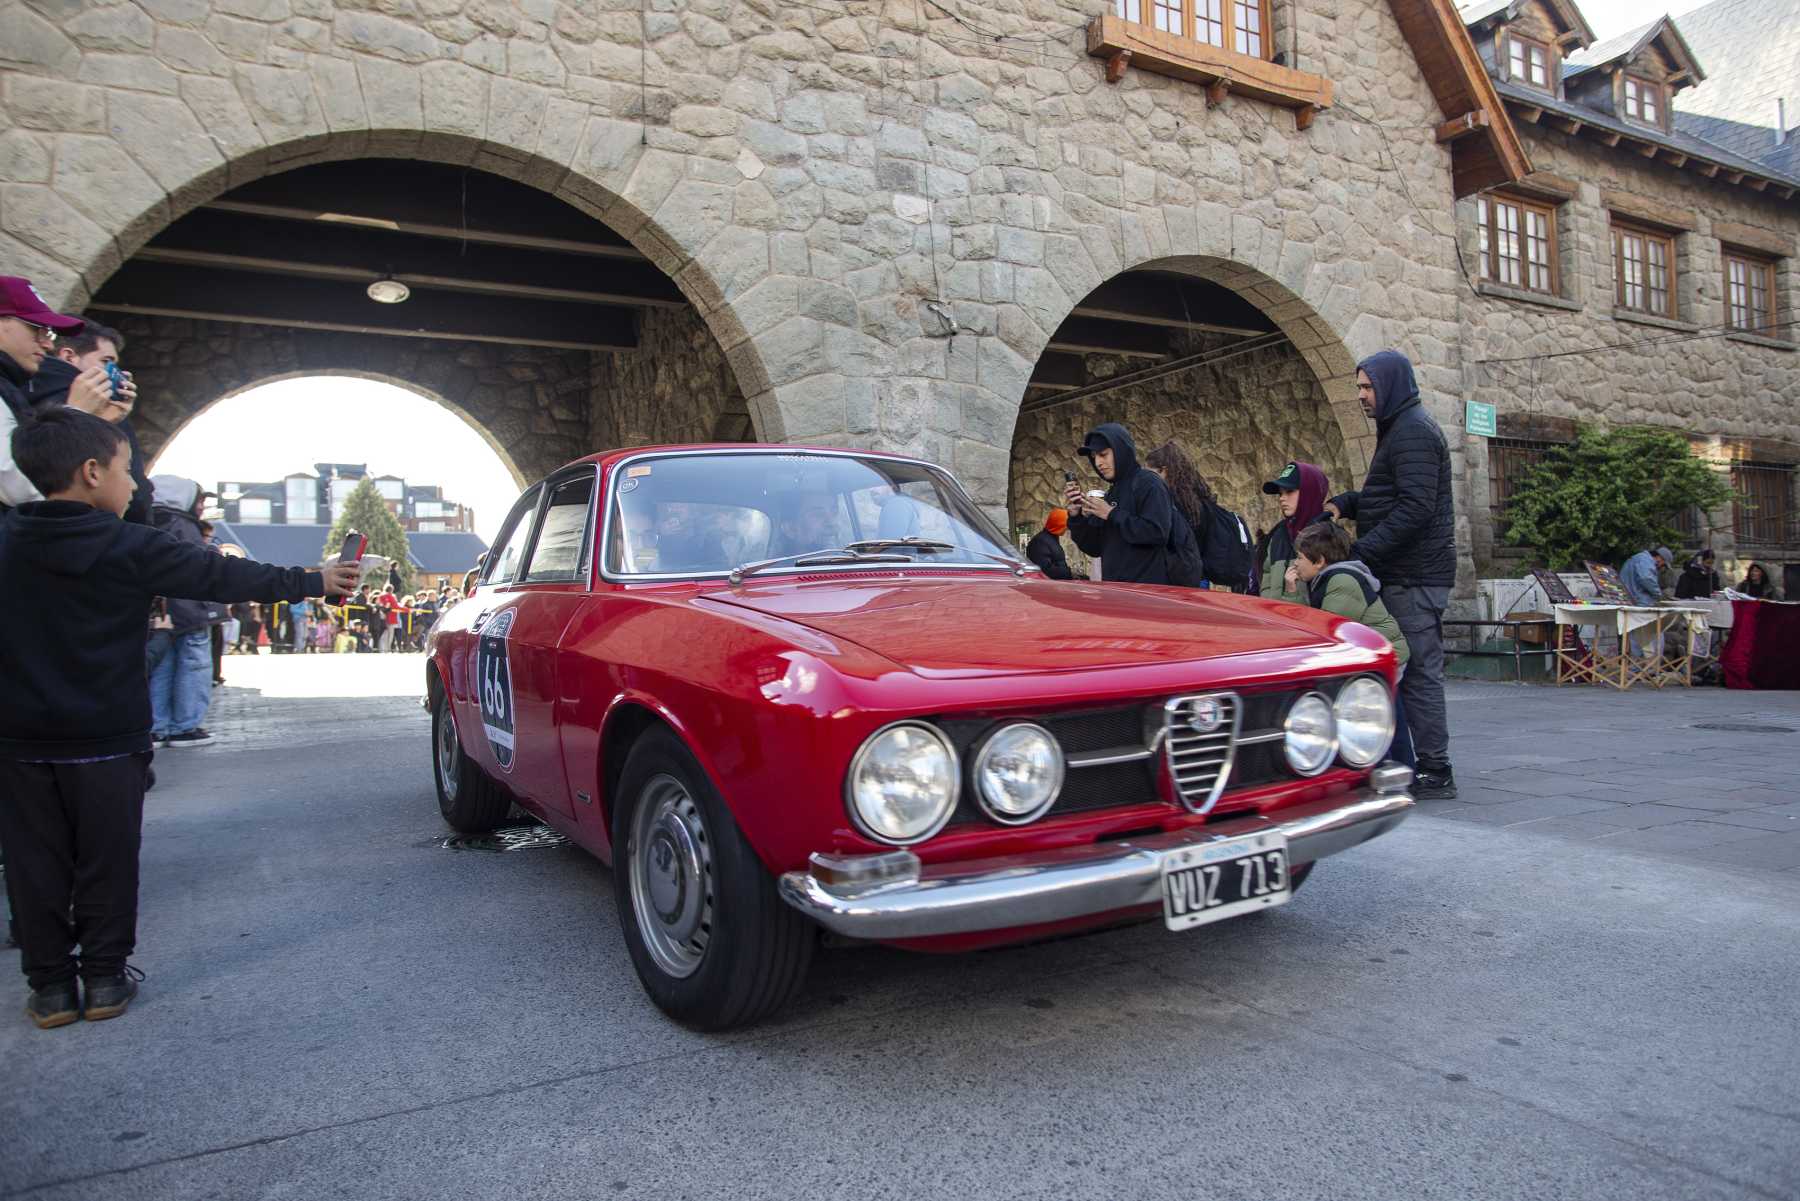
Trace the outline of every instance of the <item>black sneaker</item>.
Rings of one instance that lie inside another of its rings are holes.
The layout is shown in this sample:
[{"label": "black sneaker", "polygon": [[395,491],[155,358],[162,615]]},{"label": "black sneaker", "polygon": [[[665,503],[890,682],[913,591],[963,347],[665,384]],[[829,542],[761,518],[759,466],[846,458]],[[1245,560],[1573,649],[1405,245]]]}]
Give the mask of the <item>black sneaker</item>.
[{"label": "black sneaker", "polygon": [[1421,767],[1416,774],[1412,790],[1412,794],[1416,800],[1443,800],[1456,798],[1457,792],[1452,769],[1447,765],[1440,769],[1428,769]]},{"label": "black sneaker", "polygon": [[208,745],[213,741],[213,737],[203,728],[196,728],[183,733],[172,735],[163,744],[170,749],[196,747]]},{"label": "black sneaker", "polygon": [[50,1029],[73,1023],[81,1016],[80,1000],[76,982],[69,980],[32,991],[26,1004],[26,1015],[41,1029]]},{"label": "black sneaker", "polygon": [[138,991],[138,982],[145,978],[142,971],[128,964],[121,973],[113,976],[101,977],[84,981],[86,993],[85,1016],[88,1021],[107,1020],[123,1014]]}]

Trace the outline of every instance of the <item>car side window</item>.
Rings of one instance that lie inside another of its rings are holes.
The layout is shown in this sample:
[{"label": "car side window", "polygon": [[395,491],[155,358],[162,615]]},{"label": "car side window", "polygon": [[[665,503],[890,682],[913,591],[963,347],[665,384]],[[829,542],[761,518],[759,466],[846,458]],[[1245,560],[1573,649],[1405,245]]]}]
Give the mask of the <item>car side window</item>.
[{"label": "car side window", "polygon": [[521,579],[527,583],[585,579],[588,566],[588,550],[591,544],[589,520],[595,485],[594,473],[590,470],[581,475],[553,485],[540,524],[540,531]]},{"label": "car side window", "polygon": [[533,519],[542,491],[541,483],[527,491],[515,505],[505,524],[501,539],[490,553],[488,569],[483,579],[484,584],[501,584],[511,582],[516,576],[536,523]]}]

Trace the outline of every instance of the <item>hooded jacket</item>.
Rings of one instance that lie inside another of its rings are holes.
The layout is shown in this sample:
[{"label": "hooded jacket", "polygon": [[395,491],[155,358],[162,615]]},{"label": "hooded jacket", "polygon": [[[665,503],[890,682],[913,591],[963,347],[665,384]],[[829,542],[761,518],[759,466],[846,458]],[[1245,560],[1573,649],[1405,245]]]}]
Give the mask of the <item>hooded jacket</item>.
[{"label": "hooded jacket", "polygon": [[[200,487],[196,482],[175,475],[159,475],[152,480],[154,496],[151,520],[155,527],[181,542],[211,553],[200,529],[200,520],[193,510],[200,495]],[[224,616],[216,602],[170,597],[166,608],[172,631],[177,634],[206,628]]]},{"label": "hooded jacket", "polygon": [[1442,430],[1422,405],[1411,362],[1397,351],[1382,350],[1357,365],[1375,385],[1377,444],[1362,488],[1332,498],[1344,518],[1355,522],[1359,534],[1354,551],[1388,586],[1447,587],[1454,585],[1456,570],[1453,500],[1448,449]]},{"label": "hooded jacket", "polygon": [[30,416],[29,389],[31,376],[10,356],[0,351],[0,401],[4,406],[0,411],[0,516],[9,511],[13,506],[40,499],[41,495],[18,468],[11,454],[12,431]]},{"label": "hooded jacket", "polygon": [[1115,507],[1103,521],[1085,513],[1069,517],[1069,535],[1085,554],[1102,559],[1102,575],[1106,582],[1125,582],[1170,585],[1167,557],[1174,517],[1172,499],[1160,476],[1139,466],[1135,445],[1127,430],[1119,423],[1104,423],[1087,436],[1103,440],[1113,450],[1114,476],[1104,498]]},{"label": "hooded jacket", "polygon": [[293,600],[324,591],[321,573],[226,557],[76,501],[53,500],[22,504],[0,528],[0,680],[0,758],[63,760],[149,751],[151,713],[145,663],[148,613],[154,596],[235,600]]},{"label": "hooded jacket", "polygon": [[1330,520],[1323,508],[1328,487],[1328,479],[1322,470],[1313,464],[1295,461],[1300,476],[1299,501],[1293,516],[1284,518],[1271,532],[1265,546],[1259,589],[1259,594],[1265,598],[1285,600],[1294,603],[1306,603],[1302,591],[1287,591],[1285,581],[1286,572],[1295,556],[1295,541],[1304,527],[1322,519]]},{"label": "hooded jacket", "polygon": [[[54,355],[48,355],[43,361],[36,375],[30,378],[29,391],[30,406],[34,412],[56,405],[66,404],[71,386],[80,373],[73,365]],[[152,491],[146,471],[144,456],[130,420],[117,422],[117,428],[126,436],[130,450],[130,473],[139,486],[124,515],[125,520],[140,524],[152,524]]]},{"label": "hooded jacket", "polygon": [[1352,559],[1330,565],[1307,585],[1307,599],[1311,606],[1366,625],[1387,639],[1395,650],[1399,665],[1404,666],[1409,657],[1409,648],[1399,624],[1386,607],[1380,596],[1381,583],[1362,561]]}]

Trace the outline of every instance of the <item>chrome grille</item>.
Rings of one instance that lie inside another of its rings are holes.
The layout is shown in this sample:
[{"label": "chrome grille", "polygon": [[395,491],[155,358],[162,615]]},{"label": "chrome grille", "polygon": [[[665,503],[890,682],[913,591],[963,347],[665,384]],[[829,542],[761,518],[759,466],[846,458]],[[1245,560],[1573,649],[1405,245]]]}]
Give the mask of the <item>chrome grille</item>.
[{"label": "chrome grille", "polygon": [[[1227,692],[1174,697],[1164,707],[1163,745],[1166,761],[1177,792],[1185,807],[1198,814],[1208,814],[1223,792],[1233,764],[1244,705],[1236,694]],[[1216,704],[1217,726],[1209,730],[1195,726],[1196,714]]]}]

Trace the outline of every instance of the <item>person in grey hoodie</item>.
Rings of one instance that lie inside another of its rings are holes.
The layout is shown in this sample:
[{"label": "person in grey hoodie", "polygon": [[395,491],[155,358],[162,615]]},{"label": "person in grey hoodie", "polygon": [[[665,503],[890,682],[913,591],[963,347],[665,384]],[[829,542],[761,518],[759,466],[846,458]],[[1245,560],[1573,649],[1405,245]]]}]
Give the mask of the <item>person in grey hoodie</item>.
[{"label": "person in grey hoodie", "polygon": [[[146,656],[153,719],[152,738],[173,750],[207,745],[213,740],[202,724],[210,703],[212,686],[211,627],[223,612],[217,603],[184,599],[169,599],[163,603],[161,616],[153,620]],[[154,490],[152,517],[154,526],[183,543],[205,548],[199,515],[206,495],[195,481],[172,475],[156,475],[150,479]]]}]

